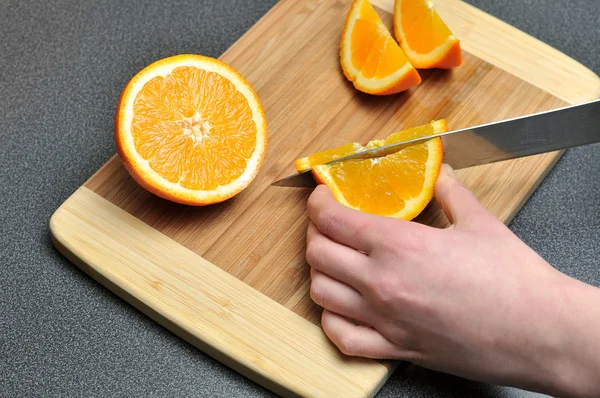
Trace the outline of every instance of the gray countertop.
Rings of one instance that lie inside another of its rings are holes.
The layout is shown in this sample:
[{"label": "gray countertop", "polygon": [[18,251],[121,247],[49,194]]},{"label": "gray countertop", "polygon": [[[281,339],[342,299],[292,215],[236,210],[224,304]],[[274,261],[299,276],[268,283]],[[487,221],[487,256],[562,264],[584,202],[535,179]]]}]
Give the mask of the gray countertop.
[{"label": "gray countertop", "polygon": [[[48,219],[56,208],[115,152],[112,136],[115,102],[131,75],[156,59],[183,52],[200,53],[217,57],[275,4],[276,0],[236,1],[232,0],[194,1],[49,0],[45,2],[2,0],[0,10],[0,212],[0,396],[271,396],[268,392],[174,336],[106,290],[62,257],[53,247],[49,238]],[[559,269],[586,282],[600,286],[600,145],[568,151],[512,223],[511,229]],[[600,74],[600,35],[597,24],[600,7],[599,0],[469,0],[473,4],[556,47]],[[417,368],[407,374],[396,372],[377,396],[446,397],[482,396],[487,397],[534,396],[523,391],[474,382]]]}]

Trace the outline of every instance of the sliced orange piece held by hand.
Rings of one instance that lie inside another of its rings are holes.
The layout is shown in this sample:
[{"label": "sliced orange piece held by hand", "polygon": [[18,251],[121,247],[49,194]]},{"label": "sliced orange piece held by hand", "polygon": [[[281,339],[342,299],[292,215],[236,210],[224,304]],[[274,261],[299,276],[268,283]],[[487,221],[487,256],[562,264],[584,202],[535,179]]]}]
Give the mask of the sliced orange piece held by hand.
[{"label": "sliced orange piece held by hand", "polygon": [[317,165],[322,165],[331,161],[354,154],[367,149],[371,149],[399,142],[408,140],[412,138],[417,138],[447,131],[447,122],[443,119],[433,121],[429,124],[410,128],[397,132],[391,134],[383,140],[373,140],[369,142],[364,146],[359,143],[354,142],[320,152],[315,153],[305,157],[297,159],[293,164],[298,172],[303,172],[308,170]]},{"label": "sliced orange piece held by hand", "polygon": [[[434,188],[439,174],[443,156],[443,147],[441,138],[435,138],[421,143],[409,146],[395,153],[379,158],[343,161],[329,165],[313,165],[312,171],[317,181],[330,187],[336,200],[348,207],[376,215],[392,217],[407,220],[411,220],[423,211],[434,195]],[[446,122],[442,119],[427,125],[415,127],[392,134],[383,140],[371,141],[366,147],[371,148],[448,131]]]},{"label": "sliced orange piece held by hand", "polygon": [[452,33],[439,16],[435,9],[431,0],[395,0],[394,13],[394,34],[402,49],[412,64],[417,68],[440,68],[449,69],[460,65],[462,61],[462,54],[459,41]]},{"label": "sliced orange piece held by hand", "polygon": [[232,68],[219,60],[198,55],[179,55],[155,62],[138,73],[127,85],[118,104],[115,129],[116,147],[125,167],[136,181],[143,187],[157,195],[169,200],[190,205],[206,205],[223,201],[237,194],[250,184],[256,175],[263,161],[267,146],[267,128],[264,112],[256,93],[244,78]]},{"label": "sliced orange piece held by hand", "polygon": [[381,20],[378,14],[368,0],[354,0],[347,17],[342,35],[340,46],[340,59],[343,72],[358,90],[371,94],[384,95],[397,93],[419,84],[422,80],[418,74]]},{"label": "sliced orange piece held by hand", "polygon": [[303,158],[297,159],[294,163],[295,168],[299,172],[310,170],[313,166],[327,163],[334,160],[359,152],[366,148],[358,143],[355,142],[313,154]]}]

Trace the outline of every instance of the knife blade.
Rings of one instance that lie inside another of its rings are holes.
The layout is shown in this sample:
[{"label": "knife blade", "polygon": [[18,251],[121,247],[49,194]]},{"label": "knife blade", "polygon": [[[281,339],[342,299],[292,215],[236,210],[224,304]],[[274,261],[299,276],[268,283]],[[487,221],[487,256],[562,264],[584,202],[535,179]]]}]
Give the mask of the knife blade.
[{"label": "knife blade", "polygon": [[[452,131],[391,144],[383,147],[366,150],[325,163],[331,164],[347,160],[375,158],[389,155],[409,146],[438,137],[442,138],[444,145],[444,163],[450,164],[454,169],[458,169],[555,151],[600,142],[600,99],[588,102],[534,114]],[[313,187],[317,185],[310,170],[286,177],[271,184],[276,186],[295,187]]]}]

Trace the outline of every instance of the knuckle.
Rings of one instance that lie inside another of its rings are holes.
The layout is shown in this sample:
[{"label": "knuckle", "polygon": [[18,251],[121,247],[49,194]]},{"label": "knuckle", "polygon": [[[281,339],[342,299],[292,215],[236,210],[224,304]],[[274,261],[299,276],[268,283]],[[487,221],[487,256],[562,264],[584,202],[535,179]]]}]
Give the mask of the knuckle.
[{"label": "knuckle", "polygon": [[310,292],[310,296],[313,301],[320,306],[325,307],[325,295],[324,290],[320,281],[320,278],[314,278],[311,283]]},{"label": "knuckle", "polygon": [[379,287],[380,283],[380,279],[377,275],[372,272],[369,272],[363,280],[363,285],[367,291],[368,292],[376,292]]},{"label": "knuckle", "polygon": [[[387,229],[384,222],[379,223],[375,223],[373,219],[367,218],[356,225],[354,232],[354,236],[361,241],[368,241],[370,238],[378,236],[381,232],[385,233]],[[388,235],[382,235],[385,236],[390,236]]]},{"label": "knuckle", "polygon": [[398,303],[402,301],[403,297],[403,292],[401,286],[397,283],[396,279],[387,275],[381,275],[370,281],[369,289],[371,290],[373,297],[378,304],[380,306],[384,308],[396,307]]},{"label": "knuckle", "polygon": [[318,200],[317,196],[315,193],[315,191],[312,192],[307,201],[307,208],[309,211],[317,208],[317,204]]},{"label": "knuckle", "polygon": [[319,230],[324,234],[328,235],[332,232],[333,228],[337,221],[337,217],[333,211],[329,210],[324,210],[319,213],[317,221]]},{"label": "knuckle", "polygon": [[306,255],[306,259],[308,263],[312,266],[317,267],[320,263],[321,256],[320,254],[321,248],[321,244],[315,239],[313,239],[307,243]]},{"label": "knuckle", "polygon": [[345,334],[341,335],[337,345],[341,352],[346,355],[351,356],[356,356],[360,355],[360,348],[359,344],[360,342],[356,339],[355,335],[350,333]]},{"label": "knuckle", "polygon": [[379,287],[379,284],[380,280],[377,276],[372,274],[373,273],[370,273],[364,278],[363,282],[363,286],[366,288],[367,292],[376,292]]},{"label": "knuckle", "polygon": [[435,189],[437,194],[441,195],[445,195],[449,193],[455,188],[456,188],[462,185],[457,181],[451,181],[443,180],[445,181],[438,180],[438,182],[436,185]]}]

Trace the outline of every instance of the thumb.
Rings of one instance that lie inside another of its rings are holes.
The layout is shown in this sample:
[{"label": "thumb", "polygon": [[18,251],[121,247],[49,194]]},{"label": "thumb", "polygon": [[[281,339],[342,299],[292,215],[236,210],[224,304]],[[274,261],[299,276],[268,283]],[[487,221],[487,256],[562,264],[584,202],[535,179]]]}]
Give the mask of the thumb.
[{"label": "thumb", "polygon": [[495,217],[485,209],[475,197],[457,178],[451,166],[447,164],[443,164],[435,187],[435,194],[437,202],[440,204],[444,212],[451,223],[457,225],[466,225],[479,222],[482,218]]}]

